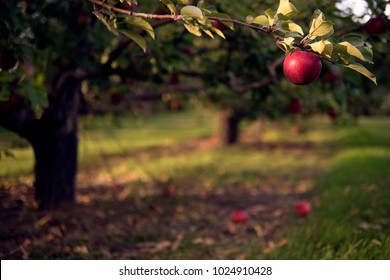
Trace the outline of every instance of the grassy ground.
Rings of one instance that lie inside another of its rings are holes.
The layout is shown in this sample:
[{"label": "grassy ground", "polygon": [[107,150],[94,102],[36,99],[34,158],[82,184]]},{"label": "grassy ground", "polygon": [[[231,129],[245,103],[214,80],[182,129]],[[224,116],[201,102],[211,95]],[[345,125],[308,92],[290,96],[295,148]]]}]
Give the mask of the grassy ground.
[{"label": "grassy ground", "polygon": [[[167,114],[155,115],[151,117],[137,118],[129,116],[115,118],[108,116],[100,118],[85,118],[80,121],[80,134],[79,161],[82,166],[92,166],[100,161],[103,156],[109,157],[127,154],[133,151],[156,147],[164,147],[177,144],[184,141],[209,135],[213,132],[215,128],[212,116],[205,114],[181,113],[183,114]],[[30,174],[33,167],[33,152],[25,141],[20,139],[17,135],[6,131],[0,128],[0,148],[10,148],[16,158],[3,158],[0,162],[0,178],[10,178],[22,175]]]},{"label": "grassy ground", "polygon": [[364,120],[360,126],[352,127],[338,131],[341,136],[342,149],[330,160],[331,168],[317,180],[320,202],[313,214],[307,221],[301,221],[286,233],[286,238],[292,241],[284,248],[276,250],[267,256],[271,258],[294,259],[390,259],[390,139],[389,120]]},{"label": "grassy ground", "polygon": [[[267,124],[246,126],[241,144],[227,148],[220,147],[212,135],[216,131],[214,114],[179,113],[170,115],[158,115],[142,119],[125,118],[118,124],[112,119],[86,119],[81,122],[80,155],[81,168],[78,178],[78,205],[65,211],[45,212],[31,211],[31,177],[27,174],[32,165],[31,152],[28,148],[13,149],[17,159],[0,160],[2,212],[0,218],[5,227],[0,228],[0,258],[23,258],[186,259],[390,259],[390,119],[363,119],[360,125],[341,128],[332,126],[325,120],[319,119],[306,123],[308,130],[298,135],[290,123]],[[305,199],[311,202],[314,212],[307,218],[296,217],[294,211],[295,202]],[[231,214],[238,209],[245,209],[251,218],[248,227],[231,223]],[[5,146],[16,141],[13,135],[0,131],[0,144]]]}]

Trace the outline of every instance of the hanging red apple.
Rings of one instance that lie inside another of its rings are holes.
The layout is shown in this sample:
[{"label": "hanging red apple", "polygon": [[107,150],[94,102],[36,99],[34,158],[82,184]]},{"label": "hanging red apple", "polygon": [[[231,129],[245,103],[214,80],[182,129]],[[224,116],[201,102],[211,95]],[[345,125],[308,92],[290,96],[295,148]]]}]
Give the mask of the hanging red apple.
[{"label": "hanging red apple", "polygon": [[219,29],[221,31],[225,31],[229,30],[229,27],[219,21],[213,21],[212,24],[213,27]]},{"label": "hanging red apple", "polygon": [[387,29],[387,23],[384,17],[373,17],[365,25],[368,32],[375,35],[384,33]]},{"label": "hanging red apple", "polygon": [[115,92],[110,95],[110,101],[112,105],[116,106],[121,104],[122,102],[123,104],[124,98],[122,94],[118,92]]},{"label": "hanging red apple", "polygon": [[302,108],[302,101],[299,99],[294,99],[293,101],[288,104],[287,109],[290,113],[295,114],[300,112]]},{"label": "hanging red apple", "polygon": [[331,110],[328,110],[327,114],[332,121],[338,120],[336,119],[339,117],[339,113],[335,110],[333,109],[329,109]]},{"label": "hanging red apple", "polygon": [[176,73],[172,73],[170,77],[169,82],[172,85],[176,85],[180,84],[180,78],[178,74]]},{"label": "hanging red apple", "polygon": [[322,65],[320,58],[315,54],[310,52],[304,51],[293,51],[287,55],[284,61],[283,67],[284,73],[287,79],[291,82],[298,85],[304,85],[309,84],[315,81],[321,73]]}]

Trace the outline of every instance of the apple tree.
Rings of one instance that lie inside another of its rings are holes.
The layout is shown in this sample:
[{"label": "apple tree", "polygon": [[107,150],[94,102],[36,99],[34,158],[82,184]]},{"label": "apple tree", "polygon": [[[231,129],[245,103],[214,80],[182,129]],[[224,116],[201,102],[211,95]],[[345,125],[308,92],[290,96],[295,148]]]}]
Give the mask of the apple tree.
[{"label": "apple tree", "polygon": [[[159,69],[174,73],[177,69],[170,68],[166,58],[160,60],[153,57],[148,57],[148,51],[156,43],[147,38],[162,40],[156,36],[156,27],[170,24],[182,29],[178,33],[168,34],[172,41],[166,43],[168,51],[176,50],[176,45],[190,39],[182,39],[188,31],[195,36],[222,37],[220,41],[199,42],[200,48],[199,52],[194,48],[199,66],[193,74],[202,80],[206,94],[211,100],[216,92],[216,100],[229,113],[233,105],[234,114],[228,116],[232,128],[236,127],[242,115],[248,114],[247,103],[257,98],[256,90],[275,82],[276,65],[283,61],[281,53],[272,58],[281,48],[286,54],[301,52],[315,58],[317,67],[319,58],[333,64],[339,64],[356,71],[375,82],[375,76],[359,62],[372,62],[372,49],[362,40],[338,38],[334,36],[334,25],[317,9],[305,29],[293,21],[300,13],[289,0],[281,0],[279,5],[253,15],[259,8],[251,9],[251,13],[241,17],[254,3],[243,9],[244,4],[228,1],[237,11],[237,19],[234,8],[229,14],[220,12],[217,7],[205,1],[169,0],[156,1],[114,0],[101,1],[97,0],[72,0],[68,1],[44,0],[33,1],[18,0],[2,2],[0,13],[0,78],[1,82],[0,99],[0,125],[26,138],[33,148],[35,159],[35,196],[40,208],[49,208],[75,200],[75,178],[77,170],[77,151],[78,145],[77,122],[79,113],[92,110],[86,100],[85,87],[106,87],[117,75],[123,80],[128,80],[128,72],[132,73],[132,79],[140,81],[152,81],[161,82]],[[263,40],[267,38],[267,48],[260,50],[253,45]],[[306,77],[308,71],[303,71],[303,83],[312,82],[315,77]],[[113,103],[120,103],[120,96],[110,98]],[[240,62],[242,53],[246,53],[244,66]],[[225,26],[237,33],[222,31]],[[165,9],[159,11],[155,8],[158,3]],[[276,63],[263,63],[263,58]],[[141,50],[146,54],[134,57]],[[214,1],[222,7],[224,2]],[[252,71],[256,67],[260,67],[261,71]],[[177,84],[177,77],[170,80]],[[212,57],[203,54],[215,53]],[[134,49],[132,42],[140,48]],[[291,78],[291,82],[302,83]],[[261,73],[261,80],[256,76]],[[140,5],[144,11],[138,10]],[[268,90],[267,95],[273,92]]]},{"label": "apple tree", "polygon": [[[176,81],[178,73],[184,75],[189,73],[201,79],[204,89],[199,96],[221,109],[221,142],[227,144],[237,142],[240,120],[245,117],[254,117],[259,114],[273,115],[297,109],[291,109],[301,101],[295,97],[289,97],[290,101],[281,108],[273,107],[266,111],[264,104],[275,99],[271,93],[279,90],[277,71],[283,60],[277,47],[294,57],[298,53],[316,60],[316,70],[301,63],[290,62],[291,71],[286,63],[284,69],[288,79],[288,72],[298,75],[301,80],[291,80],[297,84],[308,84],[314,81],[321,72],[322,64],[320,58],[331,64],[339,64],[359,72],[375,82],[375,77],[359,61],[372,62],[372,52],[369,46],[356,34],[350,37],[334,36],[334,23],[325,19],[324,13],[318,10],[312,15],[314,8],[303,7],[303,11],[298,12],[295,6],[288,1],[281,1],[275,8],[274,1],[263,1],[261,6],[251,1],[242,1],[239,5],[234,1],[199,1],[197,5],[184,6],[189,1],[178,1],[178,7],[172,1],[163,1],[171,11],[171,15],[151,15],[110,8],[109,2],[91,1],[103,8],[99,12],[102,19],[107,23],[111,21],[113,25],[109,29],[115,32],[116,15],[109,14],[113,11],[120,14],[134,17],[171,19],[182,23],[187,30],[196,36],[191,39],[182,39],[180,48],[163,47],[178,42],[170,36],[164,36],[150,47],[157,46],[161,54],[157,54],[161,71],[172,71]],[[340,14],[333,2],[319,1],[332,17],[342,23]],[[188,53],[196,44],[196,50],[191,52],[192,59],[191,63],[183,63],[183,56],[177,53],[184,50]],[[216,39],[212,42],[196,39],[203,34]],[[265,13],[258,16],[252,11],[260,11],[264,7]],[[302,27],[293,21],[295,17],[302,23]],[[231,19],[227,14],[234,14],[239,19]],[[313,77],[304,77],[310,74],[317,72]],[[146,48],[146,42],[142,42],[141,47]],[[310,64],[309,60],[297,59],[301,62],[306,61]],[[346,33],[345,26],[341,33]],[[306,70],[301,73],[297,69]],[[285,89],[283,94],[288,97]],[[168,58],[169,63],[163,63]],[[267,6],[275,9],[266,9]]]}]

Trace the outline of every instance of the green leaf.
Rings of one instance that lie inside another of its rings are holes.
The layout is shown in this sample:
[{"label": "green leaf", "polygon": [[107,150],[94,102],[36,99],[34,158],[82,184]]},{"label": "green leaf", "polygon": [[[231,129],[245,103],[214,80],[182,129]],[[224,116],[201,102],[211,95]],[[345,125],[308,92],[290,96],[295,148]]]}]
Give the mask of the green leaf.
[{"label": "green leaf", "polygon": [[353,64],[343,65],[344,66],[358,72],[359,73],[365,76],[375,83],[377,86],[377,81],[375,75],[365,68],[363,65],[359,64],[355,63],[357,64]]},{"label": "green leaf", "polygon": [[204,26],[200,25],[200,29],[206,34],[210,37],[214,39],[214,36],[212,32],[211,32],[213,29],[211,25],[211,27],[209,26]]},{"label": "green leaf", "polygon": [[275,20],[275,14],[271,9],[267,9],[265,12],[265,13],[267,17],[269,22],[269,26],[272,26],[274,24]]},{"label": "green leaf", "polygon": [[99,12],[94,11],[93,14],[95,14],[95,15],[106,27],[109,31],[112,31],[112,28],[108,22],[105,18],[103,14]]},{"label": "green leaf", "polygon": [[226,39],[226,38],[223,32],[217,28],[212,27],[214,28],[212,29],[213,31],[214,32],[219,36],[224,39]]},{"label": "green leaf", "polygon": [[290,18],[296,15],[298,11],[294,5],[287,0],[280,0],[279,6],[277,10],[276,15],[281,14],[289,18]]},{"label": "green leaf", "polygon": [[186,22],[185,21],[184,26],[188,31],[196,36],[198,36],[198,37],[202,35],[200,29],[201,28],[197,25],[192,24],[188,22]]},{"label": "green leaf", "polygon": [[358,47],[358,48],[364,57],[366,62],[373,64],[374,64],[373,57],[373,52],[371,48],[366,46],[362,46],[364,47]]},{"label": "green leaf", "polygon": [[182,16],[186,16],[191,17],[196,19],[200,19],[204,17],[203,16],[202,10],[195,6],[190,5],[182,8],[180,13],[181,13]]},{"label": "green leaf", "polygon": [[175,14],[176,12],[176,8],[174,4],[169,0],[159,0],[164,3],[162,4],[165,4],[169,10],[170,10],[171,14]]},{"label": "green leaf", "polygon": [[250,15],[249,14],[246,18],[246,22],[249,24],[253,24],[252,23],[254,19],[254,17]]},{"label": "green leaf", "polygon": [[316,10],[314,14],[314,17],[312,21],[309,33],[309,39],[313,39],[319,36],[324,36],[333,34],[334,30],[333,27],[333,23],[325,20],[325,16],[324,15],[321,11],[317,10]]},{"label": "green leaf", "polygon": [[286,37],[288,38],[284,38],[284,40],[278,43],[279,46],[283,48],[286,53],[287,53],[292,49],[292,45],[295,39],[292,37]]},{"label": "green leaf", "polygon": [[147,45],[146,41],[143,37],[138,34],[128,30],[125,30],[121,29],[117,31],[119,32],[126,36],[132,40],[145,52],[146,52],[146,49]]},{"label": "green leaf", "polygon": [[27,86],[25,88],[24,87],[25,93],[29,100],[34,111],[35,110],[39,110],[40,108],[44,108],[48,107],[48,101],[47,96],[45,92],[42,88],[35,86]]},{"label": "green leaf", "polygon": [[357,47],[366,45],[360,34],[347,34],[342,37],[343,40],[349,42],[353,45]]},{"label": "green leaf", "polygon": [[197,7],[201,9],[205,9],[206,10],[207,9],[206,4],[204,0],[200,0],[197,5]]},{"label": "green leaf", "polygon": [[345,41],[338,44],[338,45],[346,47],[346,50],[348,54],[357,58],[363,61],[366,61],[365,57],[363,55],[359,49],[351,44],[351,43]]},{"label": "green leaf", "polygon": [[125,22],[132,25],[142,29],[146,31],[153,39],[155,39],[155,35],[153,27],[146,21],[140,18],[136,17],[126,16]]},{"label": "green leaf", "polygon": [[310,46],[312,49],[314,51],[320,54],[324,55],[328,57],[331,57],[333,50],[333,45],[330,41],[326,40],[323,40],[310,44]]},{"label": "green leaf", "polygon": [[303,35],[304,33],[302,29],[299,25],[295,23],[290,21],[291,22],[284,22],[282,25],[282,29],[283,29],[289,32],[296,33]]},{"label": "green leaf", "polygon": [[251,24],[256,24],[264,26],[269,26],[269,21],[268,17],[265,16],[265,15],[261,15],[256,17],[252,20]]}]

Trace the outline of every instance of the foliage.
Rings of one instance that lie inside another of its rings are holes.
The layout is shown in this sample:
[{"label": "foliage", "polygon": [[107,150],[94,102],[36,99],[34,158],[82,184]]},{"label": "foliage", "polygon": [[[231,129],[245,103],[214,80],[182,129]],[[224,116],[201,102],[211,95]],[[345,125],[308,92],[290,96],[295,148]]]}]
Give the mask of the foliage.
[{"label": "foliage", "polygon": [[[162,1],[170,10],[172,19],[183,22],[186,29],[191,33],[197,36],[201,36],[202,32],[213,38],[213,32],[225,38],[224,34],[217,28],[212,25],[212,21],[216,21],[224,23],[231,28],[233,28],[233,23],[245,26],[260,32],[271,34],[276,40],[276,44],[281,47],[287,52],[299,48],[307,51],[311,51],[334,63],[338,63],[358,72],[367,77],[376,83],[376,79],[374,75],[363,66],[355,61],[356,59],[365,62],[373,63],[373,52],[370,45],[363,41],[360,36],[355,35],[347,40],[337,40],[331,36],[334,34],[333,23],[325,19],[325,15],[319,10],[315,10],[309,31],[305,37],[302,27],[292,20],[299,12],[294,5],[287,0],[281,0],[276,11],[269,9],[265,10],[265,15],[261,15],[254,17],[248,15],[247,20],[248,24],[232,19],[226,14],[218,13],[214,6],[207,6],[205,1],[199,1],[197,6],[189,5],[183,5],[188,1],[181,2],[180,0],[175,6],[171,0]],[[105,23],[109,30],[116,32],[119,23],[115,12],[121,12],[110,5],[106,5],[99,1],[92,0],[91,2],[104,8],[95,11],[99,19]],[[141,39],[138,34],[125,32],[126,34],[146,51],[146,41]],[[132,25],[135,17],[139,17],[166,18],[166,16],[154,16],[128,11],[125,16],[132,19]],[[139,20],[143,22],[138,26],[146,30],[149,30],[149,34],[154,37],[150,25],[145,21]],[[296,38],[302,38],[299,43],[295,42]],[[121,29],[117,31],[124,33]]]}]

